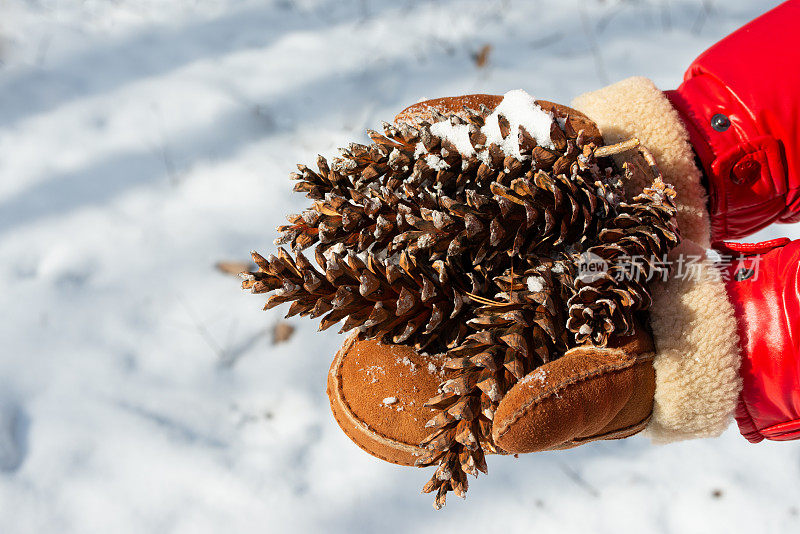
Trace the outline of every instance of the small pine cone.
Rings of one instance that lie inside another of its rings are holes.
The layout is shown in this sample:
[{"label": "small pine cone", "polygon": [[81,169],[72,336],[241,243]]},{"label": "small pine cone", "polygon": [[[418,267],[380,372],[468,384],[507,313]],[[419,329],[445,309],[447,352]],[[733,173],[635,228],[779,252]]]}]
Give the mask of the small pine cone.
[{"label": "small pine cone", "polygon": [[679,243],[680,237],[675,218],[677,210],[674,203],[675,191],[658,177],[651,187],[647,188],[630,203],[623,203],[618,206],[616,215],[598,235],[602,244],[587,249],[588,254],[605,261],[608,267],[606,272],[596,274],[588,280],[579,278],[575,280],[576,293],[569,301],[569,315],[566,327],[575,334],[576,342],[605,346],[611,335],[625,335],[633,333],[633,313],[648,308],[653,304],[647,285],[652,278],[668,274],[669,264],[666,254]]}]

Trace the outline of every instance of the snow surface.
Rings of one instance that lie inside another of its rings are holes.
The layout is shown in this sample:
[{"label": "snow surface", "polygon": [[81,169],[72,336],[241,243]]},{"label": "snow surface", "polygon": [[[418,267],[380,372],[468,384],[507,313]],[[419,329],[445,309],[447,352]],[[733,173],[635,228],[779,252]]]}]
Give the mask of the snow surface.
[{"label": "snow surface", "polygon": [[[800,525],[800,447],[797,442],[749,444],[733,428],[720,438],[656,447],[641,438],[591,444],[568,451],[489,459],[490,474],[473,481],[466,502],[453,497],[439,513],[419,490],[431,473],[387,464],[362,453],[336,426],[325,396],[326,372],[342,338],[301,319],[290,342],[272,346],[271,329],[286,310],[259,311],[265,299],[239,291],[239,279],[214,270],[219,260],[247,260],[251,248],[268,254],[286,212],[300,212],[307,203],[286,178],[296,162],[313,163],[318,152],[328,156],[351,141],[368,142],[364,132],[420,98],[479,92],[501,94],[520,87],[539,98],[565,103],[578,94],[631,75],[646,75],[665,88],[676,86],[689,62],[706,47],[776,2],[690,0],[390,1],[297,0],[115,1],[4,0],[0,17],[0,392],[0,533],[432,532],[682,533],[797,532]],[[777,226],[756,237],[800,236],[798,226]],[[486,68],[476,68],[472,56],[485,44],[493,46]]]}]

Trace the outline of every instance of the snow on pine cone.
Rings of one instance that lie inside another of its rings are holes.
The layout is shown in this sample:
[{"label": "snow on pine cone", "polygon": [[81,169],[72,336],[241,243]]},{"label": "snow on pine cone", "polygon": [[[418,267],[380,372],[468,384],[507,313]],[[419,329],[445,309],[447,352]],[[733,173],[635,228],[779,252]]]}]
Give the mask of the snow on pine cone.
[{"label": "snow on pine cone", "polygon": [[[279,227],[278,245],[290,244],[294,256],[282,248],[267,258],[253,252],[258,272],[242,273],[244,289],[271,294],[264,309],[291,302],[287,316],[321,317],[321,331],[343,321],[341,331],[356,329],[361,338],[413,345],[417,350],[446,354],[447,377],[429,403],[438,413],[427,425],[432,431],[421,446],[429,452],[418,464],[439,466],[423,491],[436,493],[435,506],[441,507],[449,490],[463,497],[468,487],[466,475],[486,471],[485,453],[502,453],[491,440],[491,423],[495,408],[506,392],[526,374],[584,341],[604,345],[610,336],[631,333],[633,315],[651,305],[645,281],[657,267],[645,261],[643,277],[621,277],[622,260],[629,257],[659,258],[678,243],[673,190],[663,183],[651,155],[635,140],[604,147],[601,139],[575,127],[575,118],[545,111],[524,91],[511,91],[493,111],[483,106],[444,116],[433,110],[433,122],[383,124],[383,134],[368,130],[371,145],[351,144],[330,164],[320,155],[316,171],[299,164],[295,189],[314,201],[305,212],[287,217],[290,224]],[[630,202],[621,202],[623,177],[635,169],[616,169],[610,155],[638,148],[649,165],[654,184]],[[580,259],[589,252],[610,266],[601,276],[588,280],[577,276]],[[314,245],[315,267],[301,251]]]}]

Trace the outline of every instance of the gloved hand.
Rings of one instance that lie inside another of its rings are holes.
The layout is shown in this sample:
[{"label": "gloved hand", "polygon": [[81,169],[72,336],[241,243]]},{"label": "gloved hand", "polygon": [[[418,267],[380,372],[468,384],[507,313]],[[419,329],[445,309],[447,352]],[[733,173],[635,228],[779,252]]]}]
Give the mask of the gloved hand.
[{"label": "gloved hand", "polygon": [[523,453],[554,449],[571,448],[594,440],[619,439],[631,436],[644,429],[651,417],[655,387],[655,373],[652,363],[654,351],[651,335],[638,326],[634,335],[615,339],[606,347],[580,346],[568,350],[563,356],[536,369],[513,386],[502,399],[494,415],[492,436],[496,445],[506,452]]},{"label": "gloved hand", "polygon": [[[654,352],[651,336],[641,326],[633,336],[615,339],[606,347],[581,346],[571,349],[560,358],[540,367],[518,382],[504,397],[495,413],[492,431],[494,442],[505,453],[522,453],[559,448],[568,448],[599,439],[620,439],[640,432],[647,424],[652,413],[656,377],[652,363]],[[378,458],[402,465],[413,465],[426,454],[420,444],[429,432],[425,425],[436,413],[424,405],[434,394],[444,375],[441,356],[424,356],[404,345],[381,345],[374,341],[358,341],[352,335],[335,357],[328,378],[328,393],[336,420],[347,435],[361,448]]]},{"label": "gloved hand", "polygon": [[[548,376],[548,381],[523,381],[510,391],[500,405],[494,426],[498,447],[507,452],[528,452],[535,449],[572,446],[596,439],[610,439],[626,437],[642,430],[646,425],[652,413],[654,381],[652,338],[640,324],[634,336],[612,340],[606,348],[580,347],[568,351],[566,355],[541,367],[534,373],[535,377]],[[441,357],[424,356],[403,345],[382,345],[373,340],[359,341],[351,336],[334,358],[328,381],[328,393],[335,418],[347,435],[363,449],[384,460],[404,465],[413,465],[427,453],[419,444],[430,432],[425,425],[437,413],[425,406],[445,376]],[[398,114],[394,121],[413,124],[432,119],[434,111],[442,114],[460,113],[464,107],[497,106],[503,97],[488,95],[470,95],[462,97],[437,99],[416,104]],[[597,128],[589,119],[573,109],[547,102],[539,102],[543,107],[562,117],[569,117],[574,130],[583,130],[585,136],[600,137]],[[536,426],[550,429],[535,435],[526,434],[531,418],[538,419]],[[526,395],[542,392],[535,405],[525,402]],[[571,415],[559,408],[565,406],[563,398],[574,399],[568,403]],[[583,401],[589,398],[595,399],[590,405]],[[573,426],[563,424],[568,420]]]},{"label": "gloved hand", "polygon": [[[494,415],[492,434],[495,443],[503,452],[522,453],[571,447],[600,439],[620,439],[643,430],[656,414],[648,433],[658,441],[716,435],[724,429],[733,411],[743,434],[749,441],[797,439],[800,435],[800,346],[796,317],[800,316],[800,242],[783,238],[756,244],[717,243],[724,260],[720,269],[695,261],[704,251],[691,243],[678,247],[672,259],[684,262],[666,283],[655,283],[651,321],[656,343],[641,326],[634,337],[617,338],[605,348],[580,346],[531,372],[506,393]],[[342,409],[336,407],[346,402],[355,405],[364,428],[392,429],[394,443],[379,451],[360,434],[342,425],[349,436],[368,452],[396,463],[411,465],[425,453],[418,445],[433,412],[423,406],[442,378],[441,359],[420,355],[406,346],[384,346],[351,338],[337,357],[329,379],[329,393],[334,389],[350,391],[350,399],[330,397],[335,414]],[[344,360],[352,367],[381,370],[369,384],[350,382],[339,370]],[[402,411],[385,410],[379,397],[400,391],[393,400]],[[404,430],[394,422],[401,415],[406,418]],[[379,423],[364,406],[383,416]]]},{"label": "gloved hand", "polygon": [[[637,340],[618,340],[608,349],[578,347],[563,357],[534,371],[507,394],[494,416],[493,435],[499,448],[507,452],[523,452],[575,445],[593,440],[628,436],[642,429],[652,412],[648,433],[657,442],[719,434],[726,426],[735,408],[740,427],[748,439],[759,440],[764,429],[791,427],[797,416],[785,406],[797,406],[792,381],[798,381],[797,366],[792,364],[797,355],[788,321],[780,334],[764,337],[765,327],[748,328],[757,321],[742,322],[742,310],[750,310],[753,318],[774,317],[772,310],[790,309],[798,299],[764,301],[765,292],[750,294],[748,302],[743,302],[735,279],[726,286],[705,260],[704,248],[692,242],[709,243],[708,215],[698,198],[700,170],[691,166],[691,148],[676,135],[666,136],[652,130],[653,120],[632,121],[638,118],[651,119],[660,115],[662,127],[680,132],[681,124],[666,98],[647,82],[637,78],[596,94],[580,97],[577,102],[605,117],[608,110],[598,104],[600,96],[614,103],[620,127],[607,128],[615,141],[627,134],[654,141],[650,146],[667,178],[678,189],[679,224],[687,242],[672,253],[675,261],[693,265],[667,282],[653,283],[655,303],[649,315],[656,351],[641,328]],[[421,396],[400,398],[404,412],[420,425],[413,437],[396,436],[398,442],[414,448],[400,463],[410,464],[424,453],[418,441],[432,412],[422,407],[431,388]],[[417,104],[398,114],[396,121],[414,122],[429,118],[432,108],[444,113],[476,105],[476,99],[492,98],[495,106],[500,97],[476,96],[440,99]],[[792,266],[790,256],[783,254],[783,265],[773,262],[765,280],[785,280],[774,275]],[[405,358],[421,359],[420,372],[429,368],[424,358],[406,347],[391,347]],[[637,103],[638,114],[620,112],[623,92]],[[380,404],[381,399],[371,399],[367,388],[351,387],[364,397],[353,404]],[[763,356],[769,352],[750,349],[766,345],[783,356],[776,362]],[[389,361],[380,363],[387,376],[395,374]],[[741,361],[745,378],[741,401],[737,401],[743,383],[738,372]],[[762,375],[761,369],[770,361],[777,369]],[[578,383],[571,379],[589,373],[592,379]],[[378,354],[382,346],[373,343],[372,354]],[[628,184],[633,195],[641,184]],[[356,350],[362,342],[351,341],[351,350]],[[369,417],[362,421],[366,427],[374,426]],[[351,430],[348,434],[369,451]],[[387,428],[394,427],[391,418],[383,421]],[[433,366],[437,377],[441,378],[441,368]],[[767,430],[763,436],[777,436],[776,432]],[[349,351],[344,350],[341,359],[346,360]],[[612,367],[594,375],[607,364]],[[795,434],[788,432],[783,439],[789,439]],[[594,126],[587,118],[586,128]],[[739,335],[745,340],[740,348]]]}]

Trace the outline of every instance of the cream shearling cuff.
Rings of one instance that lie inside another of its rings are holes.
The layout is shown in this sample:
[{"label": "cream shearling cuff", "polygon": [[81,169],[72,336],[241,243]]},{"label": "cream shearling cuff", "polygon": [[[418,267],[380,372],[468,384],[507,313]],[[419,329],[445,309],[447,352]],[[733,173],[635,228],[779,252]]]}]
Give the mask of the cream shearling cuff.
[{"label": "cream shearling cuff", "polygon": [[[730,423],[742,385],[739,370],[741,359],[737,329],[733,308],[728,299],[724,285],[714,265],[697,263],[691,276],[672,276],[668,281],[651,284],[653,300],[650,316],[656,351],[653,363],[657,374],[653,415],[645,432],[653,442],[662,443],[685,439],[717,436],[723,432]],[[705,250],[691,241],[685,241],[672,251],[670,258],[705,257]]]},{"label": "cream shearling cuff", "polygon": [[[730,424],[741,388],[739,341],[733,308],[727,296],[723,281],[711,271],[714,267],[706,264],[689,276],[672,276],[670,280],[651,284],[653,304],[650,314],[656,350],[655,360],[656,384],[653,416],[645,432],[654,442],[663,443],[692,438],[717,436]],[[710,243],[710,229],[706,195],[686,130],[677,112],[659,89],[648,78],[634,77],[578,97],[571,105],[595,121],[608,145],[636,136],[653,154],[666,182],[672,184],[677,193],[678,214],[677,218],[683,241],[672,253],[673,259],[680,255],[703,256]],[[625,185],[629,198],[639,193],[647,183],[634,181]],[[630,153],[617,156],[619,163],[635,155]]]},{"label": "cream shearling cuff", "polygon": [[[659,89],[648,78],[632,77],[599,90],[581,95],[572,101],[572,107],[584,113],[597,124],[607,145],[635,137],[653,154],[666,181],[672,184],[677,193],[678,212],[677,219],[684,239],[688,239],[704,247],[710,246],[710,220],[707,207],[707,194],[701,182],[701,173],[694,162],[694,154],[689,141],[689,137],[678,113]],[[638,194],[647,183],[632,183],[626,186],[629,197]],[[623,154],[617,157],[621,163],[627,155]]]}]

